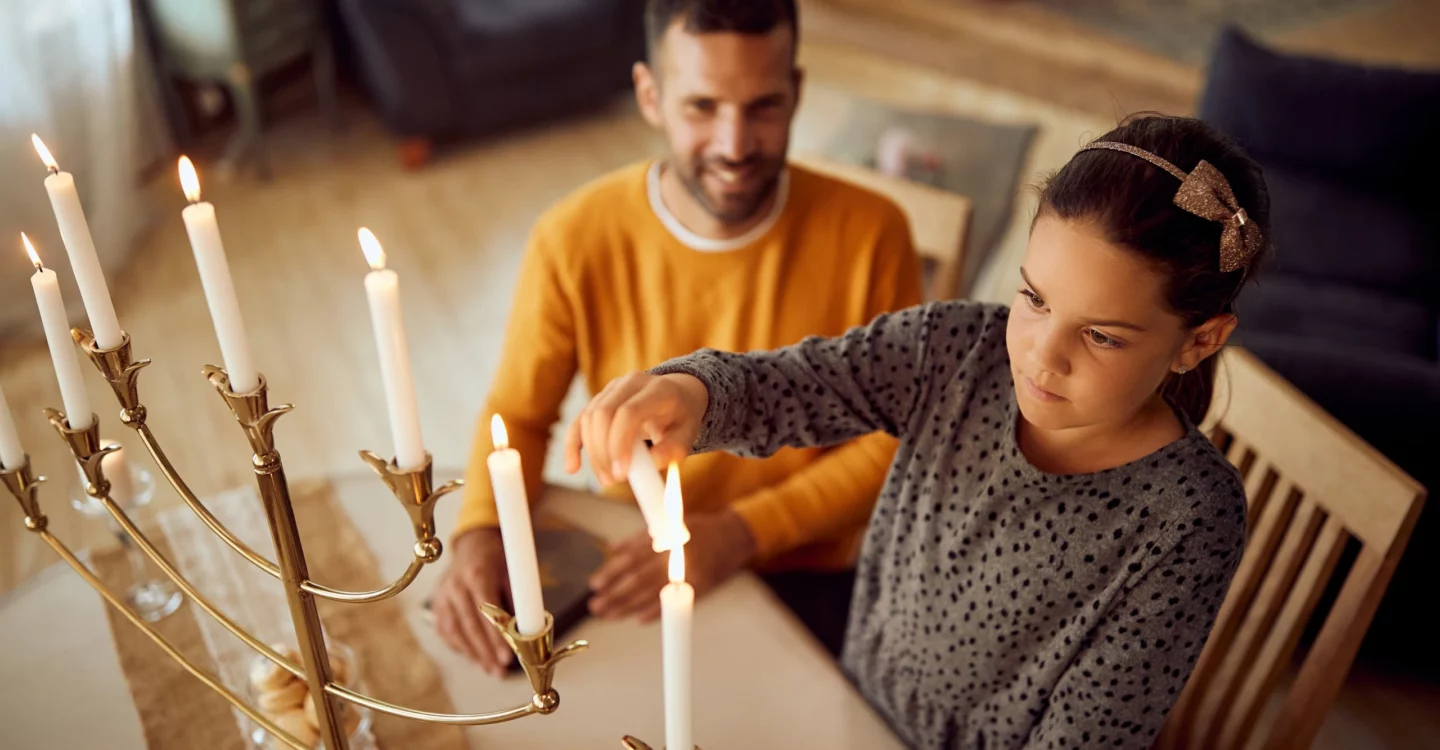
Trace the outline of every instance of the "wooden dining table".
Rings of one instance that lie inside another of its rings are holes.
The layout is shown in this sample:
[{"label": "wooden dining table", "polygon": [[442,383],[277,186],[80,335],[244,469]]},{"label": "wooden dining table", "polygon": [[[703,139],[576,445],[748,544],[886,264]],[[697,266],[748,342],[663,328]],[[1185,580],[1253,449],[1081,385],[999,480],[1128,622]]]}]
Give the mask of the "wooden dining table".
[{"label": "wooden dining table", "polygon": [[[694,732],[697,744],[709,750],[776,748],[825,748],[829,750],[887,750],[904,746],[848,682],[834,660],[757,577],[746,572],[698,601],[694,621]],[[11,748],[100,748],[128,750],[146,747],[141,725],[124,677],[100,597],[61,562],[0,599],[0,746]],[[617,748],[623,735],[635,735],[659,747],[664,737],[661,635],[659,625],[590,618],[565,636],[589,640],[590,650],[561,664],[555,678],[562,702],[555,714],[466,729],[471,748],[544,749]],[[439,579],[440,570],[428,569],[398,600],[423,651],[437,664],[450,697],[459,712],[481,712],[523,704],[530,693],[524,677],[492,678],[448,649],[437,635],[422,605]],[[337,499],[363,536],[384,575],[404,570],[411,553],[409,526],[385,486],[371,475],[334,478]],[[608,540],[618,540],[644,527],[637,509],[580,491],[551,487],[540,505],[543,510]],[[454,528],[458,497],[441,503],[437,517],[441,530]]]}]

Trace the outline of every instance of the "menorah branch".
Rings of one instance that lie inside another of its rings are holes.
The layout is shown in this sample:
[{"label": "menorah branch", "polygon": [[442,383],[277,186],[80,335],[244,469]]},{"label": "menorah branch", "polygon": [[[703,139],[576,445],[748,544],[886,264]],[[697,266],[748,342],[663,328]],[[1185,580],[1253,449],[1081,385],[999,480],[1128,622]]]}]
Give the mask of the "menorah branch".
[{"label": "menorah branch", "polygon": [[193,602],[239,639],[266,658],[297,677],[304,679],[304,674],[300,667],[251,634],[226,615],[183,577],[121,508],[108,496],[96,498],[149,559]]},{"label": "menorah branch", "polygon": [[415,557],[401,577],[387,587],[369,592],[350,592],[333,589],[308,580],[301,583],[301,588],[306,592],[328,600],[354,604],[379,602],[390,598],[402,592],[414,581],[426,564],[422,558]]},{"label": "menorah branch", "polygon": [[486,603],[481,609],[491,624],[498,629],[512,649],[531,682],[533,690],[532,700],[526,705],[498,712],[474,714],[449,714],[420,711],[385,702],[356,692],[343,686],[332,684],[326,687],[327,693],[378,712],[409,719],[452,725],[479,725],[499,723],[536,713],[551,714],[559,707],[559,693],[552,688],[555,667],[560,661],[588,648],[588,643],[582,640],[573,642],[558,650],[553,650],[553,619],[547,612],[544,630],[529,637],[518,632],[513,617],[502,609]]},{"label": "menorah branch", "polygon": [[140,400],[138,389],[138,376],[141,369],[150,364],[150,360],[133,361],[130,337],[125,333],[121,346],[108,350],[98,348],[91,332],[81,328],[73,328],[72,336],[110,385],[122,406],[121,421],[136,431],[146,449],[167,481],[186,504],[213,533],[244,558],[274,578],[280,578],[279,568],[238,539],[215,518],[192,491],[168,458],[147,423],[147,410]]},{"label": "menorah branch", "polygon": [[159,551],[144,533],[109,495],[110,484],[104,475],[102,459],[111,449],[99,447],[98,421],[86,430],[79,431],[71,430],[62,415],[51,410],[51,422],[70,446],[87,482],[86,493],[104,507],[122,529],[157,567],[198,606],[238,638],[270,660],[295,675],[304,678],[299,667],[259,640],[255,638],[222,612],[189,582]]},{"label": "menorah branch", "polygon": [[59,539],[43,529],[38,532],[43,540],[112,607],[143,632],[172,659],[193,676],[258,724],[268,733],[293,750],[312,750],[309,746],[283,730],[261,712],[253,708],[211,674],[199,668],[134,612],[84,565]]},{"label": "menorah branch", "polygon": [[537,713],[549,713],[542,710],[539,695],[525,705],[498,712],[478,714],[444,714],[417,710],[396,705],[370,697],[332,682],[325,688],[328,694],[351,703],[369,708],[374,711],[402,718],[440,724],[469,726],[502,723]]},{"label": "menorah branch", "polygon": [[334,589],[311,580],[302,581],[301,588],[306,592],[322,598],[345,603],[372,603],[390,598],[404,591],[418,576],[425,565],[437,561],[442,554],[443,546],[436,534],[434,519],[434,506],[439,499],[464,485],[460,480],[451,481],[437,489],[433,489],[433,465],[427,453],[425,465],[416,470],[402,470],[392,461],[388,461],[369,451],[361,451],[360,455],[385,482],[410,517],[416,540],[413,559],[405,572],[389,586],[369,592],[351,592]]},{"label": "menorah branch", "polygon": [[190,509],[214,534],[245,559],[278,581],[280,574],[278,566],[255,551],[236,537],[211,513],[191,490],[173,466],[147,425],[142,424],[137,427],[137,433],[148,452],[172,487]]},{"label": "menorah branch", "polygon": [[[553,621],[547,613],[543,633],[521,635],[511,615],[487,604],[483,613],[511,647],[531,682],[534,697],[526,705],[491,713],[437,714],[391,704],[334,683],[315,598],[326,598],[349,603],[377,602],[395,596],[414,582],[425,565],[437,561],[443,552],[434,521],[434,503],[463,484],[456,480],[434,489],[430,457],[417,469],[402,469],[372,453],[362,452],[362,457],[385,481],[410,518],[415,540],[414,557],[404,573],[388,587],[367,592],[345,592],[310,581],[281,457],[274,444],[274,425],[291,406],[269,407],[265,379],[253,392],[238,394],[231,391],[227,372],[210,366],[204,372],[240,424],[253,450],[252,465],[279,562],[270,562],[235,537],[197,498],[172,464],[147,424],[147,412],[138,395],[138,374],[150,361],[133,362],[128,334],[118,348],[99,350],[89,332],[76,328],[71,333],[109,383],[122,407],[121,420],[134,429],[167,480],[189,507],[213,533],[253,565],[282,582],[299,643],[303,665],[297,665],[233,622],[188,582],[111,497],[102,461],[117,448],[100,445],[98,419],[86,430],[72,430],[64,413],[48,408],[45,414],[70,449],[85,478],[87,494],[98,501],[142,552],[195,604],[256,652],[308,684],[325,747],[341,750],[349,746],[338,718],[341,700],[382,713],[432,723],[463,725],[491,724],[556,711],[560,697],[553,687],[554,670],[558,662],[589,647],[584,640],[553,649]],[[38,488],[45,478],[33,478],[28,457],[20,468],[0,469],[0,480],[22,507],[27,528],[40,534],[44,541],[112,606],[186,670],[285,745],[296,750],[311,749],[250,706],[211,675],[195,666],[116,596],[46,528],[47,520],[39,508]]]}]

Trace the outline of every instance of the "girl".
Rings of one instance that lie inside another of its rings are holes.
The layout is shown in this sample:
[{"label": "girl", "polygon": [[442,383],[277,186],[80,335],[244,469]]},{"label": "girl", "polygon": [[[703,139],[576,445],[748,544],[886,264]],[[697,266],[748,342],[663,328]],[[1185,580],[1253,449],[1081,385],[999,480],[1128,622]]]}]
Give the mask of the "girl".
[{"label": "girl", "polygon": [[1245,535],[1245,500],[1238,474],[1197,428],[1210,405],[1217,354],[1237,324],[1232,303],[1264,254],[1269,202],[1259,166],[1198,120],[1150,116],[1128,121],[1084,148],[1044,186],[1014,302],[1010,308],[957,301],[933,303],[882,317],[837,339],[813,338],[778,351],[740,354],[703,351],[612,383],[570,428],[567,462],[577,470],[582,443],[603,481],[623,476],[635,436],[650,437],[657,461],[677,460],[693,449],[767,455],[785,446],[828,445],[881,429],[902,441],[870,523],[859,565],[842,663],[852,680],[908,744],[917,748],[1149,748],[1196,661],[1241,554]]}]

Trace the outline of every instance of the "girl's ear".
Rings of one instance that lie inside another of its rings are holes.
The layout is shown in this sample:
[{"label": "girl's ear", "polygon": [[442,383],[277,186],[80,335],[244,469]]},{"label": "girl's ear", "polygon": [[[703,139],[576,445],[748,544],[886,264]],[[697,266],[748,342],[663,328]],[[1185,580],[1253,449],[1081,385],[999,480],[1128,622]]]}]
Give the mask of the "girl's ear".
[{"label": "girl's ear", "polygon": [[1223,314],[1215,316],[1188,332],[1186,340],[1176,357],[1172,369],[1178,370],[1182,368],[1189,370],[1195,369],[1202,361],[1218,352],[1226,343],[1238,324],[1238,318],[1233,314]]}]

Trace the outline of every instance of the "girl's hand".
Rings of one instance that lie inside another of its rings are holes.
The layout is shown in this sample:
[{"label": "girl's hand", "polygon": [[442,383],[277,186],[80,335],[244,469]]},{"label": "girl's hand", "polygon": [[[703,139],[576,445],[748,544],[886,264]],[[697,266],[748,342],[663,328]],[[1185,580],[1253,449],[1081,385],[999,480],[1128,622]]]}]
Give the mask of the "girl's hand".
[{"label": "girl's hand", "polygon": [[632,449],[638,438],[652,441],[652,456],[660,467],[680,460],[689,454],[700,432],[708,406],[708,392],[702,381],[690,375],[678,374],[656,376],[645,373],[632,373],[611,382],[568,428],[565,444],[567,472],[572,474],[580,470],[582,447],[589,452],[592,468],[600,481],[607,486],[627,478]]}]

